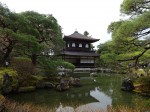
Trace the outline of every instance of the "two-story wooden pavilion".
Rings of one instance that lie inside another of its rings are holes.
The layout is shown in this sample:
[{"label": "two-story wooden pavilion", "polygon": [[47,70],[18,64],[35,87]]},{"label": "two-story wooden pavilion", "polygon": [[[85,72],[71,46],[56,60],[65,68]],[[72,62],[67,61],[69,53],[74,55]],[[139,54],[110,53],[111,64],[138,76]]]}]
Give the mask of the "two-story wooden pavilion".
[{"label": "two-story wooden pavilion", "polygon": [[95,64],[95,58],[99,57],[99,53],[98,55],[93,49],[91,45],[91,43],[93,43],[97,41],[99,41],[99,39],[93,39],[95,38],[85,36],[81,34],[76,31],[74,33],[68,36],[64,36],[63,40],[64,40],[66,45],[65,46],[64,50],[61,53],[61,57],[62,55],[63,60],[67,61],[75,65],[77,69],[78,68],[93,68]]}]

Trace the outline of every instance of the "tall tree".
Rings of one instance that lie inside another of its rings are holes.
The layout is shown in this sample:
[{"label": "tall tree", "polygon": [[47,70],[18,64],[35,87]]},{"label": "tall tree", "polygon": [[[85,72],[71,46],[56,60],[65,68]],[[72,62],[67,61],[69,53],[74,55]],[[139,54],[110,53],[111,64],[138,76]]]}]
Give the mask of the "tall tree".
[{"label": "tall tree", "polygon": [[30,41],[33,37],[31,36],[21,32],[21,29],[24,29],[26,26],[26,22],[24,18],[25,17],[23,17],[16,13],[10,11],[5,5],[1,4],[0,5],[0,48],[1,60],[0,58],[1,63],[4,63],[10,56],[10,55],[12,52],[14,48],[19,42],[19,41],[23,41],[24,40],[28,38],[26,37],[30,38]]},{"label": "tall tree", "polygon": [[108,31],[112,32],[112,38],[118,48],[118,52],[120,53],[126,50],[128,50],[128,53],[131,53],[135,55],[130,55],[130,57],[126,57],[118,60],[119,61],[134,61],[134,66],[136,67],[141,58],[145,53],[149,51],[150,47],[150,11],[149,13],[150,7],[150,1],[148,0],[124,0],[121,6],[121,12],[124,14],[131,15],[131,17],[127,20],[123,20],[116,22],[111,23],[108,28]]},{"label": "tall tree", "polygon": [[33,36],[36,38],[37,43],[38,43],[43,47],[39,47],[43,49],[39,49],[36,47],[32,50],[31,54],[29,54],[32,60],[32,62],[35,66],[37,61],[38,56],[40,56],[43,51],[44,55],[49,49],[54,50],[52,51],[56,52],[62,48],[63,44],[61,29],[61,28],[58,24],[56,19],[51,15],[40,14],[36,12],[32,11],[27,11],[20,14],[23,16],[28,20],[29,24],[28,23],[30,30],[25,30],[24,32]]}]

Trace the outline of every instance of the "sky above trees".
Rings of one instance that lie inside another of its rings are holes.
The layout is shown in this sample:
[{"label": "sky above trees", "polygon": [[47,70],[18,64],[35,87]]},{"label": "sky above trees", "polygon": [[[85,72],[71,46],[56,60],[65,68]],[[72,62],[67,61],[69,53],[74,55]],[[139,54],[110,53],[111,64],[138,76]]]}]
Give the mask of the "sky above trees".
[{"label": "sky above trees", "polygon": [[111,35],[107,33],[107,28],[110,23],[117,20],[121,19],[120,12],[120,4],[121,4],[123,0],[102,0],[104,1],[96,0],[0,0],[2,3],[7,5],[10,10],[16,12],[20,12],[24,11],[31,10],[41,13],[47,14],[51,14],[58,20],[58,24],[60,24],[62,28],[62,32],[66,35],[70,35],[71,34],[76,30],[81,33],[83,34],[85,30],[89,32],[89,35],[92,35],[93,38],[97,38],[101,40],[93,45],[95,45],[95,46],[105,42],[111,39]]}]

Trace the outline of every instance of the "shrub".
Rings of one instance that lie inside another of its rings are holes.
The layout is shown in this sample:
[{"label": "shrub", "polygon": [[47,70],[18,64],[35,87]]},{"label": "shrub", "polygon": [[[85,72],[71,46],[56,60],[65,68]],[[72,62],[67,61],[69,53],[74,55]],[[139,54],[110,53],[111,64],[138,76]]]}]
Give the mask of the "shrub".
[{"label": "shrub", "polygon": [[60,66],[65,67],[63,68],[74,70],[75,68],[75,66],[71,63],[61,60],[57,60],[56,63],[57,67]]},{"label": "shrub", "polygon": [[48,58],[43,57],[39,59],[39,63],[42,69],[42,72],[46,75],[48,76],[56,74],[57,69],[55,68],[57,67],[56,62],[55,60],[52,60]]},{"label": "shrub", "polygon": [[72,63],[66,62],[62,62],[62,66],[65,68],[74,70],[75,68],[75,67]]},{"label": "shrub", "polygon": [[34,81],[32,80],[34,80],[32,76],[33,73],[34,75],[34,67],[32,63],[31,59],[24,57],[16,57],[12,59],[11,64],[12,68],[16,70],[19,76],[18,80],[19,84],[19,86],[25,86],[34,85]]},{"label": "shrub", "polygon": [[34,73],[34,67],[32,63],[31,59],[23,57],[17,57],[13,58],[11,62],[11,66],[16,70],[19,75],[30,75]]}]

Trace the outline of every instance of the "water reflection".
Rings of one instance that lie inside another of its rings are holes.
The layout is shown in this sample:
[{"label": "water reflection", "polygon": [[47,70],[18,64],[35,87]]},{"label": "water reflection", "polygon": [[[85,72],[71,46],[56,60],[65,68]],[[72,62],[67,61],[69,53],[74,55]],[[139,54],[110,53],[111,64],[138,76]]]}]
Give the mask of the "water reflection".
[{"label": "water reflection", "polygon": [[69,98],[73,98],[71,99],[76,98],[80,98],[89,97],[90,95],[90,91],[89,93],[87,92],[83,93],[85,92],[76,94],[75,93],[73,94],[68,94],[67,92],[66,96]]},{"label": "water reflection", "polygon": [[93,80],[89,79],[84,79],[84,81],[87,80],[85,84],[82,87],[78,88],[74,88],[64,92],[60,92],[53,90],[38,90],[34,92],[30,93],[16,94],[14,94],[7,96],[11,99],[13,99],[19,102],[31,103],[40,105],[44,105],[49,107],[54,106],[59,106],[60,102],[61,102],[63,106],[74,106],[81,105],[76,109],[90,109],[88,108],[97,109],[107,109],[108,104],[110,106],[122,105],[133,106],[135,105],[137,100],[134,99],[138,99],[138,102],[144,101],[147,98],[141,97],[140,101],[139,98],[139,96],[133,93],[120,91],[121,77],[117,76],[101,76],[96,79],[96,83],[93,83]]},{"label": "water reflection", "polygon": [[90,91],[90,96],[97,100],[99,102],[94,102],[79,106],[77,109],[83,111],[89,111],[89,108],[91,112],[93,108],[95,110],[101,110],[99,109],[106,110],[109,104],[110,107],[112,105],[112,101],[111,97],[110,97],[102,92],[102,90],[101,92],[99,87],[95,87],[95,89]]}]

